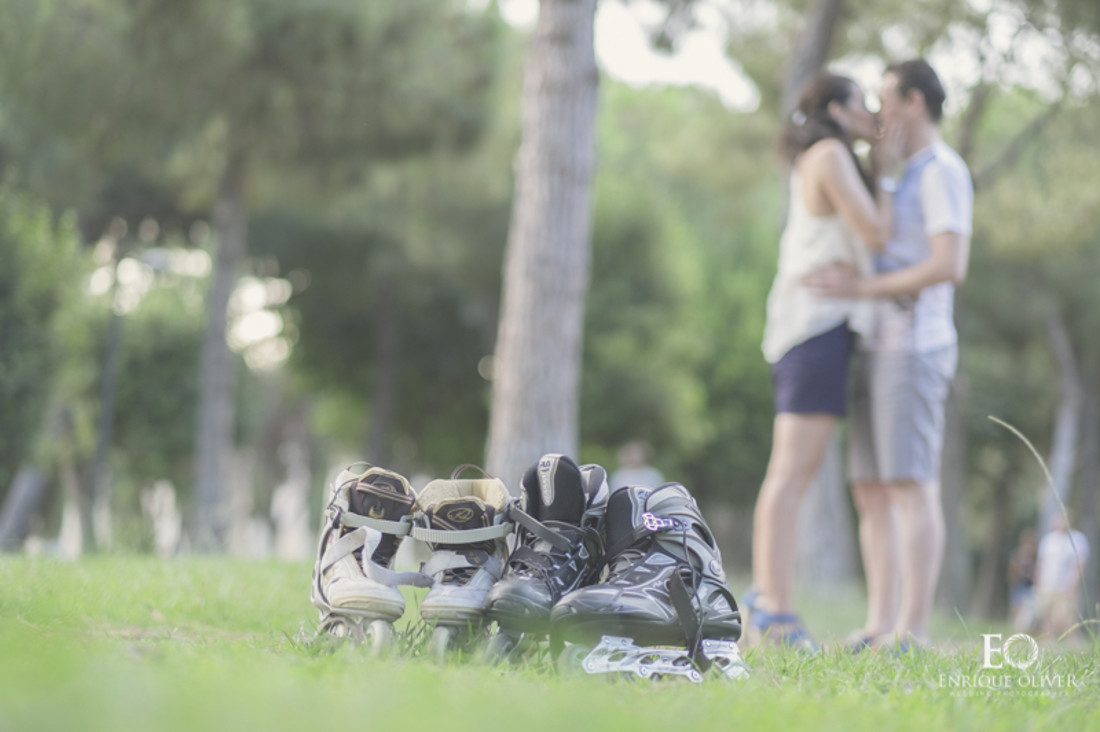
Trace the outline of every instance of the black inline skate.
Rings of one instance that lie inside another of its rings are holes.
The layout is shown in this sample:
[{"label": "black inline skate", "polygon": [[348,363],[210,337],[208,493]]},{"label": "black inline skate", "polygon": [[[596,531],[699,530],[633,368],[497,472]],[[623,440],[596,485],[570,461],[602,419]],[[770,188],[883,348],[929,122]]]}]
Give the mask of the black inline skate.
[{"label": "black inline skate", "polygon": [[741,634],[740,612],[726,581],[717,545],[692,496],[682,484],[671,483],[652,489],[633,486],[617,489],[609,498],[605,522],[608,573],[603,582],[568,593],[553,607],[551,618],[553,633],[569,644],[558,658],[559,669],[580,668],[589,673],[623,673],[643,677],[677,676],[700,682],[704,671],[716,667],[726,678],[741,678],[749,674],[736,643]]},{"label": "black inline skate", "polygon": [[511,516],[516,525],[515,546],[509,557],[505,576],[489,592],[486,616],[497,623],[497,631],[490,640],[483,659],[490,663],[498,663],[524,647],[541,642],[550,633],[550,612],[559,599],[576,588],[596,581],[603,555],[602,524],[609,492],[604,469],[597,465],[578,466],[571,458],[558,454],[547,454],[527,470],[522,478],[523,510],[512,509]]}]

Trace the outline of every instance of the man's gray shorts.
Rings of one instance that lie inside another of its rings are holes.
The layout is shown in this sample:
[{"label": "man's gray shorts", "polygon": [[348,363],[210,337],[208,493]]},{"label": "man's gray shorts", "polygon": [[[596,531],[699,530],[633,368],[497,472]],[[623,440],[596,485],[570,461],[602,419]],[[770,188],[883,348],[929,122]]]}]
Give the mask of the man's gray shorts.
[{"label": "man's gray shorts", "polygon": [[934,482],[939,480],[944,431],[944,406],[957,364],[957,346],[952,346],[925,353],[893,352],[861,352],[856,359],[850,393],[849,423],[849,474],[852,482],[871,481],[893,482],[902,481]]}]

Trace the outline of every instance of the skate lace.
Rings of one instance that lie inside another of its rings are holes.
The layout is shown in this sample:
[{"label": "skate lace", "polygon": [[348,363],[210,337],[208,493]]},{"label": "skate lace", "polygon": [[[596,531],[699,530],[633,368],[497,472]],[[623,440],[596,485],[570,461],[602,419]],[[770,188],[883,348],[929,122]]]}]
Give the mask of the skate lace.
[{"label": "skate lace", "polygon": [[460,568],[444,570],[441,581],[445,584],[467,585],[471,582],[475,574],[479,571],[479,567],[464,567]]},{"label": "skate lace", "polygon": [[545,549],[534,549],[539,542],[538,537],[529,534],[523,545],[517,549],[510,560],[512,570],[516,575],[533,577],[544,583],[550,591],[555,601],[583,575],[586,567],[593,567],[593,549],[589,544],[599,545],[599,533],[589,528],[583,527],[568,549],[561,549],[545,543]]}]

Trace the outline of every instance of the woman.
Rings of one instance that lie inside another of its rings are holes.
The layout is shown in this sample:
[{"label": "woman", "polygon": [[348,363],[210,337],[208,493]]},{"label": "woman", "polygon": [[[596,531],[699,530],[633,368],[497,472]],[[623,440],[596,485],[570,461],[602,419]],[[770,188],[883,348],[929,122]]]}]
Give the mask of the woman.
[{"label": "woman", "polygon": [[746,597],[750,636],[811,648],[813,644],[793,611],[792,592],[799,510],[802,499],[820,467],[835,424],[845,414],[847,369],[855,335],[870,332],[872,312],[869,301],[818,297],[801,282],[805,275],[828,264],[842,262],[867,275],[871,267],[869,249],[882,249],[891,228],[891,199],[886,191],[874,192],[873,175],[864,172],[852,147],[857,140],[873,141],[872,168],[889,171],[900,162],[900,140],[879,140],[876,116],[867,109],[861,88],[850,79],[824,71],[807,84],[780,140],[790,171],[790,200],[788,220],[781,239],[778,271],[768,301],[763,352],[772,369],[776,408],[771,455],[754,513],[753,572],[755,587]]}]

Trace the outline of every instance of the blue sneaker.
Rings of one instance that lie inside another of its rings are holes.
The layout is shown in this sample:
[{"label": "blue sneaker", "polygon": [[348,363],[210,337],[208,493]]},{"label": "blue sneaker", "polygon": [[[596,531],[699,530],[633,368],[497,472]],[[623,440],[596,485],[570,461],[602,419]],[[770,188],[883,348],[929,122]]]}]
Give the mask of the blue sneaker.
[{"label": "blue sneaker", "polygon": [[802,624],[798,615],[793,613],[781,613],[768,611],[756,606],[752,611],[749,621],[749,625],[761,642],[767,640],[772,644],[794,648],[811,654],[819,653],[819,648]]}]

